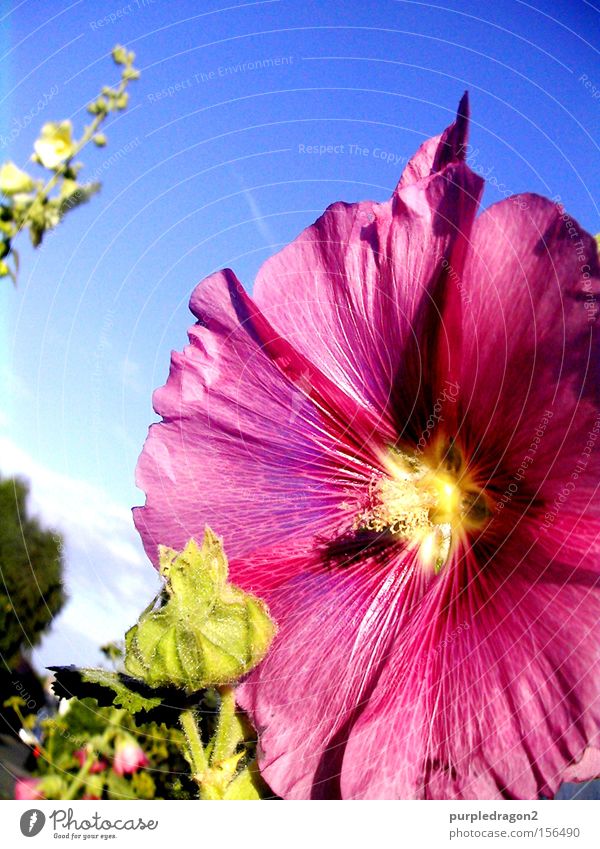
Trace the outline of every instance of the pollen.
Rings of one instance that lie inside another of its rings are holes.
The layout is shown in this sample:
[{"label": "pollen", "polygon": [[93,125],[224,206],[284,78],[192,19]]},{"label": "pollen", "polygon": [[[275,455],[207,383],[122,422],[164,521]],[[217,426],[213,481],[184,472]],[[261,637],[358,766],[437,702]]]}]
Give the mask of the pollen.
[{"label": "pollen", "polygon": [[367,499],[355,522],[355,528],[391,534],[415,549],[424,569],[438,573],[449,560],[454,542],[470,532],[483,528],[489,514],[485,493],[475,483],[462,454],[452,441],[436,444],[428,456],[421,457],[395,448],[388,450],[383,461],[383,473],[373,476]]}]

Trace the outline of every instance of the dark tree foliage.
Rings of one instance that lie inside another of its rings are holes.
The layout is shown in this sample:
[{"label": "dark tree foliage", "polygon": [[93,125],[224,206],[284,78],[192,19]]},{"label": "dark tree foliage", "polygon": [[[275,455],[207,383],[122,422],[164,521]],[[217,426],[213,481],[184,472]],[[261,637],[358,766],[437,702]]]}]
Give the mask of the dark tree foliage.
[{"label": "dark tree foliage", "polygon": [[28,485],[19,479],[0,479],[0,662],[13,668],[19,661],[20,652],[36,644],[65,601],[61,580],[62,570],[62,540],[58,534],[42,527],[36,518],[27,515]]}]

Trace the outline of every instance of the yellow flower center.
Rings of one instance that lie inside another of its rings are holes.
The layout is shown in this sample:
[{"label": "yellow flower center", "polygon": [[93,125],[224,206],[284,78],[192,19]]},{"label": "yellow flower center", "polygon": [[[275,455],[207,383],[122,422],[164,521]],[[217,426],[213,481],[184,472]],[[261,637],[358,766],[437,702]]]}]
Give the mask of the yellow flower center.
[{"label": "yellow flower center", "polygon": [[418,550],[418,556],[424,568],[438,573],[449,558],[454,540],[483,528],[489,516],[488,500],[483,490],[475,483],[462,454],[454,442],[440,439],[424,457],[394,448],[384,456],[384,473],[372,481],[368,502],[355,521],[355,528],[392,534]]}]

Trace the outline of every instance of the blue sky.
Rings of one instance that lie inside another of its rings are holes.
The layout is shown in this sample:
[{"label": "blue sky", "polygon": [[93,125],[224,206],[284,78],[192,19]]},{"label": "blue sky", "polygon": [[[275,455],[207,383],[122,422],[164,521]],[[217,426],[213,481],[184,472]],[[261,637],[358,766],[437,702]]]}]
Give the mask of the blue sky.
[{"label": "blue sky", "polygon": [[[292,0],[241,3],[150,0],[54,0],[52,4],[17,0],[2,5],[0,155],[25,166],[40,123],[70,117],[78,129],[86,119],[85,107],[102,85],[117,80],[108,51],[118,41],[136,51],[143,78],[131,87],[131,108],[107,127],[108,148],[85,151],[86,175],[103,180],[103,192],[85,208],[77,210],[37,253],[24,248],[18,289],[5,283],[0,292],[2,325],[0,469],[31,478],[35,510],[66,532],[70,605],[38,656],[40,662],[90,661],[99,640],[119,637],[157,584],[129,520],[129,508],[144,498],[134,485],[134,466],[153,415],[150,393],[166,379],[171,348],[182,348],[190,318],[186,303],[195,284],[216,268],[231,266],[250,289],[258,266],[335,200],[384,199],[391,192],[408,157],[424,139],[447,126],[464,88],[470,89],[473,115],[471,162],[489,178],[485,204],[526,189],[561,199],[589,231],[599,232],[600,11],[584,0],[419,3],[393,0],[304,3]],[[34,117],[40,97],[48,102]]]}]

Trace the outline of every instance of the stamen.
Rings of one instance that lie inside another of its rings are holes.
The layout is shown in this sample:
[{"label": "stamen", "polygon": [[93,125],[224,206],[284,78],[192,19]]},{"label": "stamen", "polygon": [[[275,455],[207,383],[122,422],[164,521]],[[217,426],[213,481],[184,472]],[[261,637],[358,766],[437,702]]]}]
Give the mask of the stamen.
[{"label": "stamen", "polygon": [[423,460],[405,451],[390,449],[384,460],[385,474],[374,477],[370,487],[367,502],[355,521],[355,529],[391,534],[418,550],[418,556],[424,568],[438,573],[449,559],[454,538],[483,527],[489,515],[485,493],[473,483],[462,454],[452,440],[444,445],[436,444],[430,455]]}]

